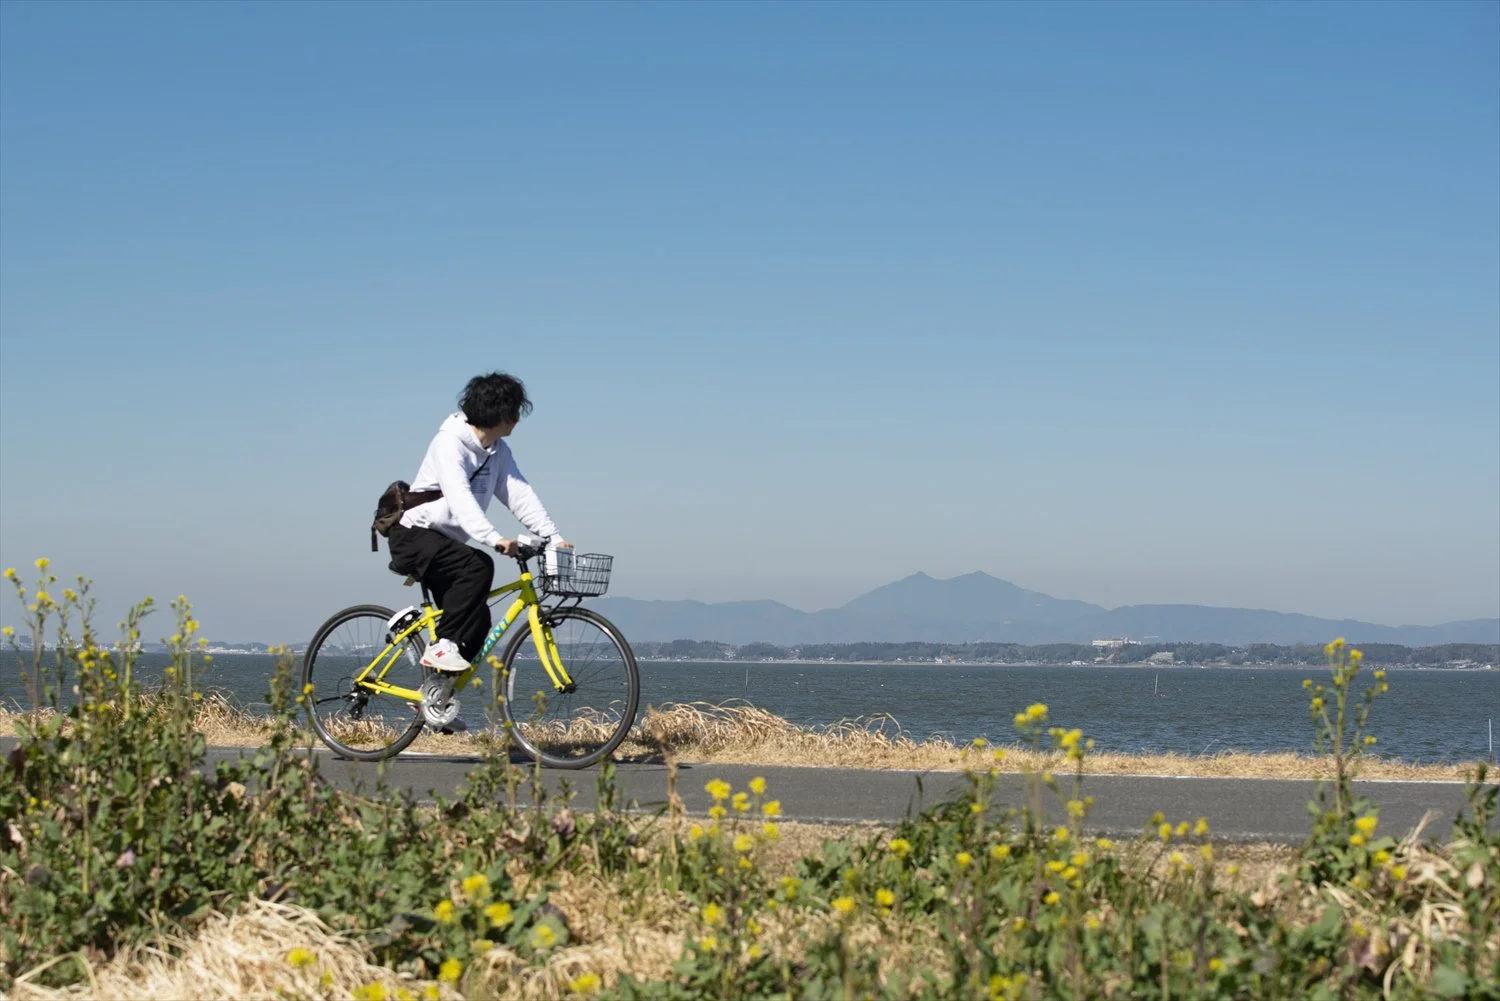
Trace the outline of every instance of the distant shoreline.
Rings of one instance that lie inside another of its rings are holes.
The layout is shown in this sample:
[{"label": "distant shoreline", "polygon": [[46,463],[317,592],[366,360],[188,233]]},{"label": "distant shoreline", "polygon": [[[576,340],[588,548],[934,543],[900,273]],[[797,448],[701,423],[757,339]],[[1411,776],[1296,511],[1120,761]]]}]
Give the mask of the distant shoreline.
[{"label": "distant shoreline", "polygon": [[[1326,663],[1280,664],[1195,664],[1191,663],[1151,664],[1143,662],[1121,663],[1076,663],[961,661],[946,661],[941,663],[922,661],[821,660],[790,659],[784,660],[721,660],[644,657],[637,656],[637,663],[734,665],[843,666],[947,668],[952,667],[1021,668],[1081,668],[1107,670],[1148,669],[1165,671],[1180,670],[1269,670],[1302,671],[1327,668]],[[1394,665],[1366,664],[1368,668],[1397,671],[1480,673],[1500,671],[1500,665],[1485,665],[1460,667],[1448,666]]]}]

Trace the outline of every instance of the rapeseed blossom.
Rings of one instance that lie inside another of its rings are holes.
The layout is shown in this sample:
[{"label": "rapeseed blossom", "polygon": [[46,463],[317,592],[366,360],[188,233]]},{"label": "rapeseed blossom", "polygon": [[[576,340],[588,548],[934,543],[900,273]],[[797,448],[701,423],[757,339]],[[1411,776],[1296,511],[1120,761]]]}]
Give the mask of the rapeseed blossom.
[{"label": "rapeseed blossom", "polygon": [[595,972],[586,972],[570,981],[568,986],[570,991],[577,994],[588,995],[597,992],[601,986],[601,978]]}]

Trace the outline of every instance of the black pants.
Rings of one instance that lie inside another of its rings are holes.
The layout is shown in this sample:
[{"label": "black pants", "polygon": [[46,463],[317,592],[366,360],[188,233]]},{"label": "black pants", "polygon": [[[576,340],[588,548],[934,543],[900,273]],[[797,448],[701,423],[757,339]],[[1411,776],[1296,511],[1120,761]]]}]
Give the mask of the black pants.
[{"label": "black pants", "polygon": [[474,660],[491,626],[491,615],[486,599],[493,582],[494,560],[485,552],[457,541],[435,530],[424,528],[410,528],[396,524],[391,529],[388,539],[392,570],[415,577],[428,587],[443,613],[438,623],[437,638],[453,640],[465,660]]}]

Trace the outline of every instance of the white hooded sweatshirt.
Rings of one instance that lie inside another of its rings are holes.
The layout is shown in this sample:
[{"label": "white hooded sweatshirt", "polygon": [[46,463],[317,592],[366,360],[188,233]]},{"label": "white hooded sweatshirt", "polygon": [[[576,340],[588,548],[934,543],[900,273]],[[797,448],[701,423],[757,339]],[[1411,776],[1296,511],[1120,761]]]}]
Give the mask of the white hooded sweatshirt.
[{"label": "white hooded sweatshirt", "polygon": [[470,538],[491,549],[504,538],[485,515],[491,496],[498,498],[532,534],[556,539],[560,534],[531,486],[518,469],[511,451],[503,439],[485,449],[461,412],[447,417],[431,442],[417,474],[411,482],[412,492],[441,489],[444,497],[406,510],[400,521],[403,526],[435,529],[462,543]]}]

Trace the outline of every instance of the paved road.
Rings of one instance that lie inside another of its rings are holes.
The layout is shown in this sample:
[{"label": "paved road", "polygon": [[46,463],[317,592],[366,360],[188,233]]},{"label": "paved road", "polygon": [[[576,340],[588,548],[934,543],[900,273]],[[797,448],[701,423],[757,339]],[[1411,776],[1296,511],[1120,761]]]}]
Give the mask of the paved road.
[{"label": "paved road", "polygon": [[[1299,843],[1311,828],[1305,804],[1315,796],[1316,783],[1296,780],[1190,778],[1100,775],[1085,779],[1085,793],[1096,797],[1087,826],[1101,834],[1124,837],[1138,833],[1156,809],[1175,821],[1207,816],[1217,837],[1227,840]],[[690,813],[705,814],[711,801],[703,787],[708,780],[721,777],[740,790],[757,774],[766,778],[769,796],[780,800],[786,819],[828,823],[893,822],[942,802],[964,789],[966,779],[958,773],[699,764],[678,766],[678,793]],[[1426,830],[1444,838],[1466,800],[1462,783],[1371,781],[1357,784],[1357,790],[1380,805],[1381,833],[1405,834],[1430,810],[1438,814]],[[477,758],[406,755],[387,765],[386,781],[427,799],[434,795],[452,796]],[[664,765],[622,763],[616,771],[624,795],[646,810],[665,805],[667,773]],[[368,788],[376,779],[378,766],[346,761],[318,751],[321,772],[341,788]],[[557,790],[565,780],[577,791],[580,809],[593,806],[595,772],[543,771],[545,785]],[[997,798],[1003,804],[1022,804],[1025,794],[1022,776],[1005,774],[998,779]],[[1062,816],[1055,801],[1048,806],[1057,817]]]},{"label": "paved road", "polygon": [[[1174,821],[1208,816],[1217,839],[1300,843],[1311,827],[1305,805],[1315,794],[1316,784],[1310,781],[1101,775],[1086,778],[1085,792],[1096,797],[1088,826],[1097,833],[1123,837],[1138,833],[1156,809]],[[705,815],[711,801],[704,789],[705,782],[720,777],[742,790],[756,774],[767,779],[769,796],[780,800],[786,819],[825,823],[894,822],[944,801],[964,789],[964,776],[956,773],[823,768],[680,764],[677,790],[689,813]],[[1429,810],[1436,814],[1426,830],[1432,837],[1447,837],[1457,812],[1467,806],[1461,782],[1370,781],[1357,784],[1357,790],[1379,805],[1382,833],[1402,834],[1414,827]],[[384,765],[387,784],[412,791],[420,798],[453,797],[477,757],[406,755]],[[621,764],[616,771],[624,797],[648,811],[665,804],[667,775],[665,765]],[[376,782],[382,766],[346,761],[320,749],[315,752],[321,773],[339,788],[370,790]],[[596,770],[569,772],[543,770],[544,784],[556,791],[567,781],[576,792],[579,809],[592,808]],[[997,782],[999,804],[1022,804],[1025,795],[1022,776],[1004,774]],[[243,748],[209,748],[209,762],[249,753]],[[0,755],[16,745],[15,738],[0,738]],[[1060,817],[1055,801],[1047,808]]]}]

